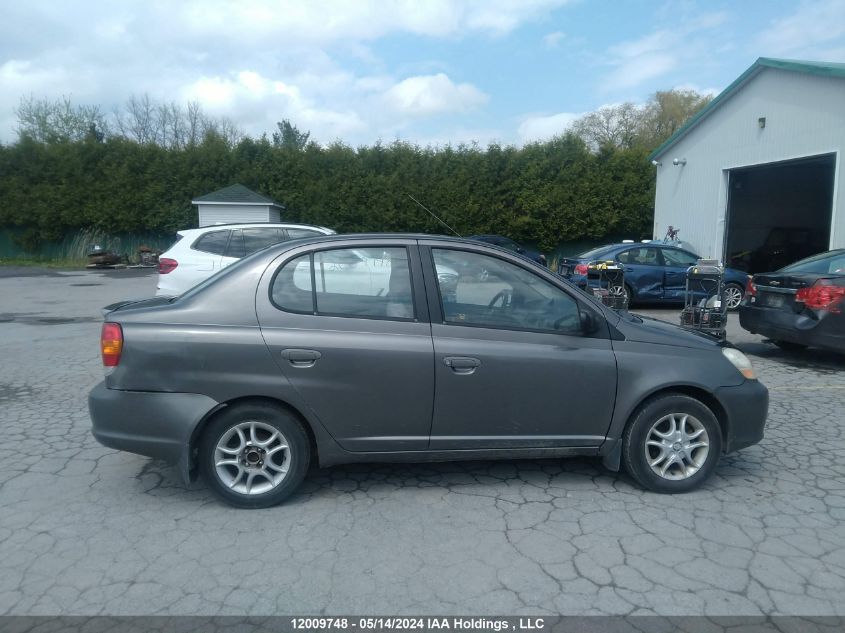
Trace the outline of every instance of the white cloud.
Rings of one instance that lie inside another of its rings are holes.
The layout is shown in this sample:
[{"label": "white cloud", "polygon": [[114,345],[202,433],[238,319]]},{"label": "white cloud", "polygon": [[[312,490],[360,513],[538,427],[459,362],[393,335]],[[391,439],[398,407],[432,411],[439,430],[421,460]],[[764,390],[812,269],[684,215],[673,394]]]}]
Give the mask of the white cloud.
[{"label": "white cloud", "polygon": [[[300,86],[277,79],[267,78],[252,70],[244,70],[227,77],[203,77],[183,87],[182,96],[184,100],[199,100],[212,115],[224,115],[234,120],[239,120],[247,132],[256,135],[274,128],[276,122],[284,118],[290,119],[303,129],[319,130],[321,138],[326,141],[345,136],[359,134],[367,126],[357,111],[319,107],[314,100],[305,96]],[[334,76],[334,93],[354,91],[353,80],[348,75]],[[331,79],[324,78],[323,90],[330,91]],[[299,78],[306,84],[311,80],[306,74]],[[365,98],[367,92],[366,87],[356,93]],[[373,86],[381,85],[376,81]]]},{"label": "white cloud", "polygon": [[464,34],[471,31],[504,34],[558,6],[568,4],[571,0],[494,0],[467,2],[448,0],[360,0],[353,2],[334,0],[252,0],[248,3],[237,3],[226,0],[191,0],[166,6],[190,33],[236,38],[248,37],[261,39],[270,36],[281,42],[308,43],[323,43],[340,40],[369,41],[397,31],[435,37],[449,37]]},{"label": "white cloud", "polygon": [[147,93],[157,102],[197,98],[210,113],[228,116],[248,133],[271,131],[278,120],[288,117],[301,127],[311,129],[313,139],[326,143],[340,136],[352,144],[417,132],[414,122],[422,117],[466,113],[486,104],[489,97],[471,83],[454,82],[444,72],[448,65],[439,61],[427,68],[392,67],[376,56],[370,44],[383,37],[416,35],[434,38],[500,37],[572,0],[253,0],[238,2],[231,0],[128,0],[92,5],[90,0],[31,0],[6,6],[0,26],[0,142],[14,139],[15,109],[22,95],[51,98],[69,95],[75,103],[98,104],[108,111],[131,95]]},{"label": "white cloud", "polygon": [[[615,68],[605,79],[605,89],[610,90],[626,89],[640,85],[647,81],[664,75],[702,54],[703,44],[696,39],[703,32],[713,31],[727,20],[727,15],[721,11],[683,19],[678,27],[670,28],[662,28],[637,39],[621,42],[609,48],[608,52],[609,64]],[[712,38],[707,44],[712,47]]]},{"label": "white cloud", "polygon": [[713,87],[702,87],[697,84],[689,82],[678,84],[672,87],[673,90],[689,91],[693,91],[703,95],[714,97],[722,92],[723,88]]},{"label": "white cloud", "polygon": [[422,75],[407,78],[393,86],[385,93],[385,99],[394,110],[408,114],[424,116],[441,113],[464,112],[474,109],[486,103],[490,97],[469,83],[454,84],[444,72],[433,75]]},{"label": "white cloud", "polygon": [[556,31],[546,34],[543,38],[543,42],[546,48],[553,49],[558,47],[561,41],[565,38],[566,34],[562,31]]},{"label": "white cloud", "polygon": [[786,56],[815,59],[826,61],[841,61],[845,54],[845,0],[818,0],[814,2],[804,1],[792,14],[774,21],[757,38],[756,44],[761,56]]},{"label": "white cloud", "polygon": [[576,119],[583,115],[583,113],[562,112],[557,114],[542,116],[544,115],[530,116],[523,119],[519,126],[517,131],[520,139],[523,143],[535,141],[540,141],[549,139],[566,131]]}]

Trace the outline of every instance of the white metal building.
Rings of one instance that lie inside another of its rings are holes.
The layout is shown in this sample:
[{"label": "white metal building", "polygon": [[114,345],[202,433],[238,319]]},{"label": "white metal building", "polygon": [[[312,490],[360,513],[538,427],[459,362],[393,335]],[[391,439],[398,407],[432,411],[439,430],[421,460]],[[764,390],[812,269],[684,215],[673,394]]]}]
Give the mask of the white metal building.
[{"label": "white metal building", "polygon": [[235,184],[192,200],[192,204],[197,205],[199,216],[198,227],[203,227],[217,224],[259,222],[280,222],[281,214],[285,207],[271,199],[261,195],[240,184]]},{"label": "white metal building", "polygon": [[702,256],[720,258],[734,266],[754,272],[753,255],[759,251],[776,249],[785,244],[801,255],[845,246],[845,168],[842,155],[845,148],[845,64],[783,60],[761,58],[650,155],[657,172],[654,231],[655,240],[663,238],[670,225],[680,230],[679,239]]}]

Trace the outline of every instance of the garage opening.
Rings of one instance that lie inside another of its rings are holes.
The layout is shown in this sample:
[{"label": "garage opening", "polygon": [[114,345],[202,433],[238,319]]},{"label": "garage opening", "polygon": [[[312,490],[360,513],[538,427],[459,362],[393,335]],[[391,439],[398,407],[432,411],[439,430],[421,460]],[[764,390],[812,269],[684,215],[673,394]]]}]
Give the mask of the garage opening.
[{"label": "garage opening", "polygon": [[829,246],[834,186],[835,155],[831,154],[804,159],[731,170],[729,176],[729,195],[725,244],[726,259],[729,266],[753,273],[775,270],[807,256],[827,250]]}]

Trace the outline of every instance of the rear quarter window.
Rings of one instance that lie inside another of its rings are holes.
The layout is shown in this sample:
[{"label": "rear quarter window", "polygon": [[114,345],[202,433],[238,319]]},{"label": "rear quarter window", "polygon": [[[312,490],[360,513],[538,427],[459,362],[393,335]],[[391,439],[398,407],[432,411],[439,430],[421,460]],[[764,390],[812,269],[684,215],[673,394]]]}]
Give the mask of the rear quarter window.
[{"label": "rear quarter window", "polygon": [[193,243],[192,249],[208,253],[222,255],[226,252],[227,246],[231,230],[221,230],[207,233],[202,236]]}]

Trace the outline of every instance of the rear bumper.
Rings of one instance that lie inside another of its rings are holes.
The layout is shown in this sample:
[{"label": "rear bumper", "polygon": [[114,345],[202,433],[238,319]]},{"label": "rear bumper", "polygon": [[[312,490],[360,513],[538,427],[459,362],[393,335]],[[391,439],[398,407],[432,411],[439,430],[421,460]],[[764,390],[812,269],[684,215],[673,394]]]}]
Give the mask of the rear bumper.
[{"label": "rear bumper", "polygon": [[756,380],[747,380],[739,386],[717,388],[715,395],[724,408],[727,415],[727,426],[725,452],[730,453],[762,441],[768,410],[769,397],[767,388]]},{"label": "rear bumper", "polygon": [[845,352],[845,316],[826,312],[813,313],[815,316],[780,309],[761,307],[745,304],[739,308],[740,325],[748,331],[775,340],[781,340],[808,346],[815,346]]},{"label": "rear bumper", "polygon": [[109,389],[101,382],[89,393],[89,411],[92,422],[92,432],[96,440],[107,447],[156,458],[179,465],[180,474],[187,479],[191,465],[189,448],[192,434],[203,417],[218,405],[217,401],[200,394],[126,391]]}]

